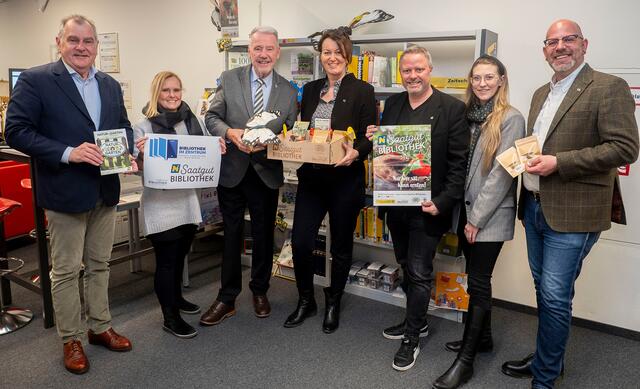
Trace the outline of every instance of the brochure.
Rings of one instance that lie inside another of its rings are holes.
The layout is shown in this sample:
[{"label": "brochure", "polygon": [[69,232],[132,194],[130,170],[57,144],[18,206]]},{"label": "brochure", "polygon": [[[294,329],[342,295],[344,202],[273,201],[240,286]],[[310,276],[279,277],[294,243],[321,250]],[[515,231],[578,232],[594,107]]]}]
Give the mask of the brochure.
[{"label": "brochure", "polygon": [[126,133],[124,128],[118,129],[100,131],[95,131],[94,134],[95,143],[102,151],[104,159],[100,167],[101,175],[107,175],[125,172],[133,170],[130,158]]}]

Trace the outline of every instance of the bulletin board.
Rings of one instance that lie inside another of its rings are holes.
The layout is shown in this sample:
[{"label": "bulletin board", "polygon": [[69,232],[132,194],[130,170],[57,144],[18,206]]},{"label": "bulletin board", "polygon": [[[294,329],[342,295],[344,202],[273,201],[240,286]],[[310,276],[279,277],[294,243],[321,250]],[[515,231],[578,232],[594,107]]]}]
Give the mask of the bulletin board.
[{"label": "bulletin board", "polygon": [[[630,243],[640,245],[640,203],[638,194],[640,194],[640,162],[636,161],[633,165],[618,168],[622,195],[626,212],[627,225],[621,225],[613,223],[611,229],[601,234],[601,239]],[[636,122],[640,124],[640,68],[627,68],[623,69],[597,69],[597,70],[623,78],[629,85],[631,92],[634,97],[636,109],[635,110]]]}]

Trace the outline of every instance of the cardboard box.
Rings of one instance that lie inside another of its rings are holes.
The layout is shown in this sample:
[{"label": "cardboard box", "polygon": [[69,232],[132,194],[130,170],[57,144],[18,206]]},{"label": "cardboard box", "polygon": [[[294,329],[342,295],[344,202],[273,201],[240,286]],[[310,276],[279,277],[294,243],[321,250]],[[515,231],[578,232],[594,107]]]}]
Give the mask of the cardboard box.
[{"label": "cardboard box", "polygon": [[331,142],[323,143],[313,143],[309,141],[292,142],[283,138],[282,134],[278,135],[281,142],[279,145],[271,144],[267,145],[267,158],[271,159],[298,162],[303,162],[332,165],[338,162],[345,157],[345,151],[342,145],[345,141],[345,137],[335,135]]},{"label": "cardboard box", "polygon": [[382,275],[382,279],[384,283],[391,284],[395,283],[399,278],[399,268],[395,266],[385,266],[381,271]]},{"label": "cardboard box", "polygon": [[386,264],[384,264],[380,262],[372,262],[367,268],[368,273],[368,277],[372,279],[377,279],[381,276],[381,271],[385,265]]}]

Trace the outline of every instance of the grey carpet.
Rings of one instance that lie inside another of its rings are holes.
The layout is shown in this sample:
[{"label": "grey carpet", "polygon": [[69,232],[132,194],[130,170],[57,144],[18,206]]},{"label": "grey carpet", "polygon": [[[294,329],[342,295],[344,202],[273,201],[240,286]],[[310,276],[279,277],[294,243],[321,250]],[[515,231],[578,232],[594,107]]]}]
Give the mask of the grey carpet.
[{"label": "grey carpet", "polygon": [[[110,292],[114,328],[132,339],[135,348],[130,353],[113,353],[97,346],[85,345],[91,365],[90,372],[77,377],[63,369],[61,344],[54,329],[44,330],[38,296],[14,285],[14,304],[33,308],[38,317],[29,326],[15,333],[0,337],[0,387],[95,388],[155,387],[160,388],[192,387],[237,388],[429,388],[431,382],[448,368],[455,355],[444,350],[443,342],[459,338],[463,325],[434,317],[430,319],[432,333],[422,341],[421,352],[413,369],[402,373],[391,369],[392,358],[400,343],[381,337],[382,328],[402,320],[403,309],[351,295],[344,297],[341,326],[335,334],[327,335],[321,332],[322,315],[311,318],[299,328],[283,329],[282,323],[295,306],[297,299],[295,285],[289,281],[273,279],[269,296],[274,310],[270,318],[258,319],[253,314],[248,286],[249,270],[245,271],[245,289],[237,302],[237,314],[220,325],[206,328],[197,326],[199,315],[185,315],[186,319],[199,329],[198,337],[183,341],[161,330],[161,313],[152,287],[153,258],[144,258],[142,273],[130,274],[126,264],[113,267]],[[567,355],[565,376],[557,383],[557,388],[640,388],[640,342],[573,327]],[[509,378],[499,372],[503,360],[520,358],[533,350],[536,325],[535,316],[495,308],[493,324],[496,347],[492,354],[481,354],[476,361],[474,378],[463,388],[529,388],[529,381]],[[218,253],[194,259],[191,263],[191,287],[185,290],[185,297],[206,309],[215,297],[219,284]],[[33,254],[33,248],[27,247],[11,252],[26,257]],[[315,294],[322,310],[322,291],[318,287]]]}]

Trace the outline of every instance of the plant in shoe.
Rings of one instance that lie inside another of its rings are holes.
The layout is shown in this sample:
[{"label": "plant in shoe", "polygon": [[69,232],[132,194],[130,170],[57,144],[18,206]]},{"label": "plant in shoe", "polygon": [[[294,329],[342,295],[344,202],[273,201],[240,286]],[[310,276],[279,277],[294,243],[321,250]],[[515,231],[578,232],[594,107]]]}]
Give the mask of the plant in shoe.
[{"label": "plant in shoe", "polygon": [[[404,337],[406,324],[406,320],[399,324],[389,327],[383,330],[383,337],[388,339],[395,340],[401,339]],[[420,330],[419,337],[427,337],[429,333],[429,325],[427,322]]]},{"label": "plant in shoe", "polygon": [[401,371],[405,371],[411,368],[415,363],[417,357],[420,351],[419,344],[419,337],[412,337],[404,336],[401,345],[399,349],[395,354],[392,366],[395,370]]}]

